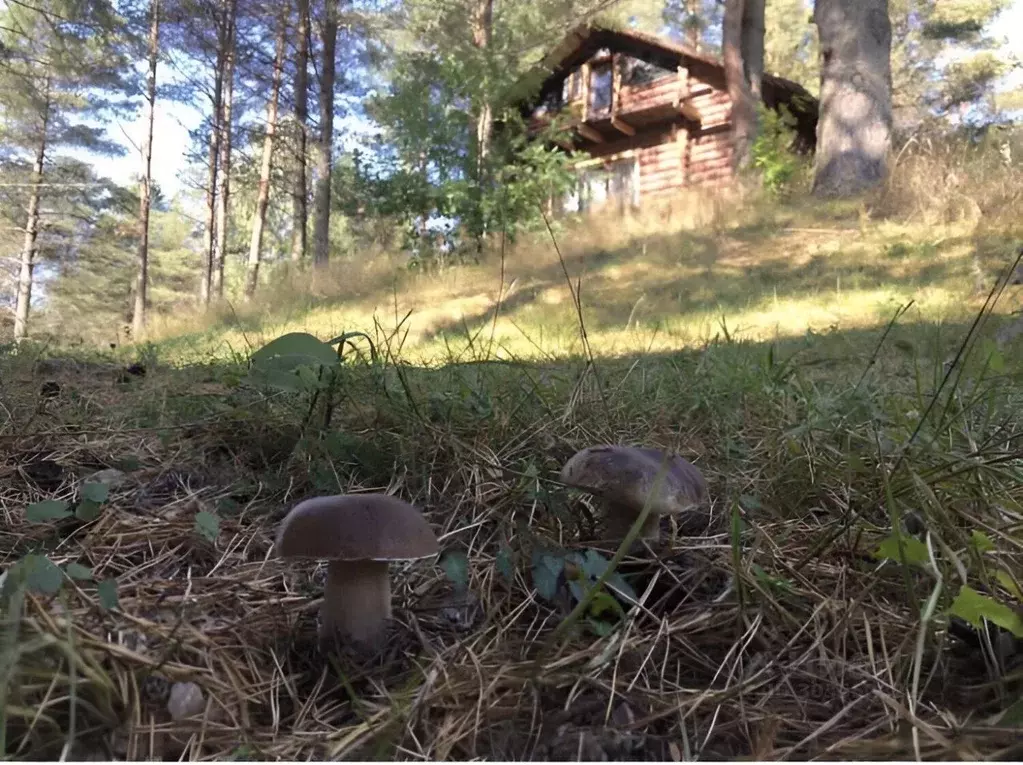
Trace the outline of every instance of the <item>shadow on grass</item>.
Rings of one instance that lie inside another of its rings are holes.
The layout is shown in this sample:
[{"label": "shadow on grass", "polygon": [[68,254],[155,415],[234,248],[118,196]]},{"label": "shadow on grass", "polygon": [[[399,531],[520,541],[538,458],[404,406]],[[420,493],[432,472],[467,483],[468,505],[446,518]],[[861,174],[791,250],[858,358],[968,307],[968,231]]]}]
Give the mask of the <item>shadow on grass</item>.
[{"label": "shadow on grass", "polygon": [[[329,428],[307,427],[325,414],[301,395],[269,395],[240,386],[237,364],[153,370],[143,379],[119,387],[87,376],[62,378],[62,395],[35,414],[39,381],[6,359],[2,404],[15,415],[0,432],[6,448],[5,508],[73,494],[86,466],[136,464],[97,522],[69,532],[7,515],[0,564],[47,543],[66,560],[86,560],[95,577],[117,579],[122,613],[146,613],[168,593],[189,605],[173,653],[175,677],[194,678],[222,717],[179,729],[203,731],[203,753],[224,758],[243,744],[260,757],[369,759],[371,754],[417,751],[430,759],[573,760],[584,743],[590,758],[670,760],[681,735],[704,759],[911,758],[913,743],[889,727],[890,704],[911,681],[914,660],[930,668],[914,714],[935,733],[928,754],[948,758],[965,732],[977,754],[1019,753],[1018,732],[982,722],[1015,697],[1005,673],[989,678],[974,652],[961,655],[942,625],[960,583],[947,551],[967,550],[974,531],[985,529],[987,564],[1022,571],[1016,519],[1002,511],[1022,501],[1018,449],[1021,362],[1009,352],[983,376],[984,348],[970,358],[956,397],[945,398],[904,452],[967,326],[896,325],[878,352],[883,329],[836,331],[769,343],[715,341],[702,349],[601,359],[593,370],[579,357],[548,364],[486,360],[427,368],[391,364],[345,366]],[[396,655],[379,663],[346,664],[361,704],[357,707],[304,643],[320,587],[307,570],[272,556],[274,523],[299,497],[387,489],[421,506],[441,538],[443,552],[465,554],[464,575],[429,561],[393,568],[396,629],[386,646]],[[627,573],[644,602],[622,625],[613,614],[589,613],[565,634],[559,655],[538,653],[573,601],[563,580],[552,600],[538,594],[533,561],[536,550],[590,546],[594,530],[585,503],[553,482],[561,463],[579,447],[608,442],[640,443],[675,450],[699,465],[711,484],[711,523],[702,536],[680,536],[669,521],[654,556],[628,562]],[[153,663],[106,640],[125,619],[97,608],[86,583],[67,596],[93,673],[77,678],[80,741],[135,714],[137,680]],[[932,544],[946,577],[935,622],[921,625],[919,608],[934,586],[927,572],[879,562],[871,556],[891,530],[892,517],[913,512],[945,545]],[[23,690],[10,714],[48,702],[52,742],[65,741],[55,699],[67,698],[68,679],[44,663],[64,627],[34,600],[24,626],[26,644],[41,647],[18,658],[47,681]],[[23,475],[20,455],[30,446],[66,472],[57,488],[45,491]],[[45,752],[40,737],[14,724],[8,739]],[[199,508],[220,518],[212,540],[197,532]],[[984,588],[985,567],[961,552],[972,583]],[[156,635],[172,628],[153,619],[132,622]],[[377,710],[373,727],[364,724],[361,701]],[[923,628],[929,636],[919,657],[913,639]],[[139,735],[134,758],[152,737]]]}]

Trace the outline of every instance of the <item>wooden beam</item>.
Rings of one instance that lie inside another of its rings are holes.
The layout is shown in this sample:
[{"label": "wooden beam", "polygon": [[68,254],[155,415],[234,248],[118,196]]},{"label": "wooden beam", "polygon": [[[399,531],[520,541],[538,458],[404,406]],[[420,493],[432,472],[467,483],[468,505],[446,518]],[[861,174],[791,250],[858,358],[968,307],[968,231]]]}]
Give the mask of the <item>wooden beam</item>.
[{"label": "wooden beam", "polygon": [[677,68],[677,87],[673,102],[673,107],[678,107],[689,95],[689,73],[688,68],[680,64]]},{"label": "wooden beam", "polygon": [[617,130],[631,137],[636,135],[636,129],[621,119],[613,116],[611,119],[611,125]]},{"label": "wooden beam", "polygon": [[698,109],[695,108],[691,102],[685,101],[679,107],[681,114],[686,118],[694,122],[699,123],[702,121],[702,117]]},{"label": "wooden beam", "polygon": [[581,123],[575,126],[580,135],[596,143],[604,143],[605,141],[604,137],[597,131],[591,127],[583,123]]}]

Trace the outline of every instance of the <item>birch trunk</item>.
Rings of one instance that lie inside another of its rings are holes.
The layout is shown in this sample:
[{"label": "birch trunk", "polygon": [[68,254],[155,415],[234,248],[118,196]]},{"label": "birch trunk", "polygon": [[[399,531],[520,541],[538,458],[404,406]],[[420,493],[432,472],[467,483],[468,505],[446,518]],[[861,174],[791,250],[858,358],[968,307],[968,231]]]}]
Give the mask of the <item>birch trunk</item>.
[{"label": "birch trunk", "polygon": [[148,44],[148,62],[149,66],[146,97],[147,103],[147,131],[142,150],[143,171],[140,186],[140,236],[137,259],[137,267],[132,324],[132,338],[137,342],[144,333],[147,317],[148,286],[149,242],[151,199],[151,166],[156,94],[156,80],[159,46],[159,26],[160,0],[151,0],[151,16]]},{"label": "birch trunk", "polygon": [[44,165],[46,155],[50,114],[50,79],[47,75],[44,87],[44,105],[39,142],[33,167],[33,179],[27,211],[27,221],[21,255],[14,328],[14,342],[19,344],[27,337],[32,293],[36,246],[38,231],[40,199]]},{"label": "birch trunk", "polygon": [[250,245],[245,292],[246,298],[251,298],[257,289],[261,254],[262,239],[269,199],[274,142],[277,127],[279,94],[281,85],[285,44],[287,14],[282,12],[279,21],[271,89],[267,107],[267,121],[263,147],[259,184],[257,193],[256,212],[253,223]]},{"label": "birch trunk", "polygon": [[322,27],[323,56],[320,79],[320,132],[317,150],[317,174],[315,194],[314,265],[323,267],[329,260],[329,247],[334,109],[334,89],[336,65],[335,57],[338,29],[338,0],[326,0],[324,21]]},{"label": "birch trunk", "polygon": [[296,168],[293,192],[293,210],[291,256],[292,262],[297,263],[305,259],[307,247],[307,185],[308,90],[309,16],[309,0],[297,0],[297,34],[296,73],[294,87],[294,114],[297,125],[296,146]]}]

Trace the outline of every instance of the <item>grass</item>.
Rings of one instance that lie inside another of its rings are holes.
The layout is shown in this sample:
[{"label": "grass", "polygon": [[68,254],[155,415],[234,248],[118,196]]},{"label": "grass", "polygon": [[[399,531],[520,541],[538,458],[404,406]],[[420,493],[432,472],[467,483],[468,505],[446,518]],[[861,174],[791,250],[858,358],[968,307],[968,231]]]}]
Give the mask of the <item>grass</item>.
[{"label": "grass", "polygon": [[[994,344],[997,315],[972,326],[996,277],[1008,267],[1013,228],[990,213],[925,219],[896,183],[872,208],[763,203],[740,215],[711,210],[668,231],[631,220],[560,237],[567,271],[582,285],[582,315],[592,359],[557,255],[536,240],[506,254],[502,288],[496,261],[400,280],[384,313],[395,274],[379,264],[301,304],[299,279],[251,307],[155,340],[144,376],[125,374],[113,359],[38,367],[32,348],[0,359],[1,562],[5,570],[2,696],[6,752],[17,758],[384,759],[1008,759],[1021,757],[1023,650],[1009,632],[971,629],[969,604],[1017,630],[1023,550],[1019,343]],[[419,505],[438,532],[445,558],[393,567],[395,623],[390,640],[371,661],[324,657],[315,649],[315,616],[324,573],[275,559],[271,540],[282,513],[306,495],[387,490]],[[639,600],[605,612],[579,611],[564,578],[542,588],[541,553],[556,561],[587,549],[614,556],[600,540],[589,499],[557,484],[559,466],[579,447],[606,442],[647,444],[677,451],[698,465],[710,483],[710,518],[698,535],[665,521],[660,545],[619,565]],[[258,389],[243,382],[247,348],[296,327],[326,335],[363,328],[375,339],[378,360],[348,354],[328,426],[306,395]],[[94,518],[31,522],[25,508],[50,498],[80,503],[85,478],[109,467],[124,473]],[[13,564],[31,553],[91,569],[53,595],[19,585]],[[171,720],[165,701],[172,682],[197,683],[207,706],[192,718]],[[117,606],[97,586],[115,579]],[[1008,287],[995,310],[1013,307]],[[465,573],[444,563],[464,555]]]}]

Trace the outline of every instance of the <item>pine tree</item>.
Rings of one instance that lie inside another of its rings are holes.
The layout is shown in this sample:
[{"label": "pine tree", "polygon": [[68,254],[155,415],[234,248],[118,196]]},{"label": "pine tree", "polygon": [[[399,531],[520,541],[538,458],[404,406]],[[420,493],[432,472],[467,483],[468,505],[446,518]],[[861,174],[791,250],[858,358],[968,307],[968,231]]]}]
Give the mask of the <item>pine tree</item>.
[{"label": "pine tree", "polygon": [[[48,168],[54,155],[63,148],[78,148],[97,153],[115,154],[124,150],[106,138],[104,122],[113,114],[126,113],[129,105],[127,95],[135,85],[126,73],[131,72],[126,24],[109,0],[37,0],[32,4],[8,4],[0,14],[0,42],[5,54],[0,70],[0,141],[12,154],[31,157],[31,178],[25,206],[27,213],[21,251],[13,336],[18,343],[28,336],[34,274],[41,230],[41,214],[45,212],[50,199],[64,192],[50,184]],[[93,127],[87,121],[101,123]]]}]

